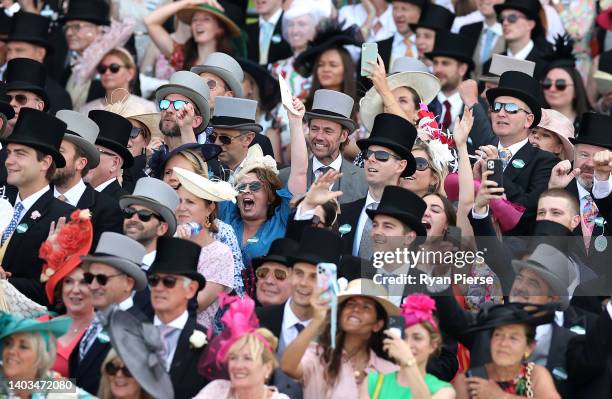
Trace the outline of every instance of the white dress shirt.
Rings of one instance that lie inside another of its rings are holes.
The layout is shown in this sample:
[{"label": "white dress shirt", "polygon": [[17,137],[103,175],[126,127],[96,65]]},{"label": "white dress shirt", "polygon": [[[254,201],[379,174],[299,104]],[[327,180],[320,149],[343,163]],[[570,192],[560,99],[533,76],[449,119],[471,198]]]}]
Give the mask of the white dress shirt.
[{"label": "white dress shirt", "polygon": [[154,261],[156,257],[156,250],[154,250],[144,255],[143,258],[141,268],[147,272]]},{"label": "white dress shirt", "polygon": [[[66,202],[75,207],[76,207],[81,197],[86,189],[86,185],[81,178],[78,183],[63,194],[66,199]],[[57,199],[62,193],[58,192],[57,187],[54,187],[54,195]]]},{"label": "white dress shirt", "polygon": [[453,128],[455,118],[459,116],[464,106],[458,91],[448,97],[441,91],[437,94],[437,98],[440,104],[442,109],[439,120],[440,124],[445,119],[446,110],[444,106],[444,101],[448,100],[451,106],[451,123],[449,128],[452,132],[452,126]]},{"label": "white dress shirt", "polygon": [[534,47],[534,43],[531,39],[526,46],[515,54],[513,54],[511,50],[508,48],[507,53],[508,56],[514,58],[518,59],[525,60]]},{"label": "white dress shirt", "polygon": [[[157,315],[154,316],[154,320],[153,324],[158,327],[162,325],[165,325],[169,327],[172,327],[182,332],[188,320],[189,316],[188,312],[186,309],[179,317],[170,322],[166,324],[159,319]],[[177,346],[178,341],[180,334],[177,334],[174,338],[176,339],[176,343],[170,348],[170,352],[166,358],[166,370],[169,371]]]},{"label": "white dress shirt", "polygon": [[366,202],[363,208],[359,217],[355,232],[355,235],[353,243],[352,252],[353,256],[358,256],[361,239],[364,227],[366,222],[369,217],[366,212],[370,205],[374,203],[378,203],[381,201],[376,201],[371,195],[369,191],[366,197]]},{"label": "white dress shirt", "polygon": [[509,150],[511,152],[511,156],[514,157],[519,151],[522,147],[528,143],[528,138],[526,138],[518,142],[507,147],[505,147],[499,142],[497,147],[498,151],[498,152],[505,148]]},{"label": "white dress shirt", "polygon": [[329,165],[325,165],[320,162],[316,157],[313,157],[312,167],[312,171],[315,176],[317,175],[317,172],[319,168],[324,167],[330,167],[336,171],[340,171],[342,163],[342,156],[340,153],[337,158],[331,163]]},{"label": "white dress shirt", "polygon": [[309,324],[311,320],[301,321],[295,314],[292,310],[290,305],[291,299],[290,297],[285,304],[284,309],[284,313],[281,330],[281,337],[283,344],[285,348],[298,336],[298,331],[295,327],[296,323],[301,323],[305,327]]},{"label": "white dress shirt", "polygon": [[107,181],[101,184],[94,188],[96,191],[101,192],[108,186],[118,179],[114,177]]},{"label": "white dress shirt", "polygon": [[[364,41],[369,42],[380,41],[388,38],[396,32],[396,27],[393,20],[392,10],[392,6],[388,5],[387,9],[379,16],[375,16],[371,24],[372,27],[380,23],[380,29],[376,32],[370,28],[369,37]],[[361,3],[359,4],[342,6],[338,13],[338,20],[341,22],[345,22],[345,26],[357,25],[359,28],[364,24],[367,18],[367,12]]]},{"label": "white dress shirt", "polygon": [[[392,66],[395,60],[406,56],[406,45],[404,41],[404,36],[396,32],[393,37],[392,49],[391,54],[390,66]],[[409,39],[412,45],[412,53],[415,58],[418,56],[418,50],[416,46],[416,35],[412,34]]]},{"label": "white dress shirt", "polygon": [[15,203],[15,207],[19,203],[21,203],[24,209],[22,210],[18,224],[22,219],[23,217],[29,210],[46,192],[50,190],[50,187],[47,185],[40,190],[32,194],[27,198],[22,200],[20,197],[20,194],[18,194]]}]

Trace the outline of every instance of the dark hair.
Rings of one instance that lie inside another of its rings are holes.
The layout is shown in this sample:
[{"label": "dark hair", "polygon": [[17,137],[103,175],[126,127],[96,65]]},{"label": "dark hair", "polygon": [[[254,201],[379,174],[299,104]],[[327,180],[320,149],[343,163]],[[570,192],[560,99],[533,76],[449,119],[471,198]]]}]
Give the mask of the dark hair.
[{"label": "dark hair", "polygon": [[[535,343],[536,331],[536,327],[532,325],[528,324],[521,324],[525,329],[525,333],[528,346],[529,345],[531,345],[534,341]],[[493,334],[497,328],[502,327],[502,325],[490,330],[490,336],[491,338]]]},{"label": "dark hair", "polygon": [[[234,54],[234,48],[231,40],[231,35],[225,23],[212,14],[221,28],[222,32],[215,37],[216,43],[216,51],[232,55]],[[184,61],[183,70],[188,70],[193,66],[194,66],[198,59],[198,46],[192,35],[184,45]]]},{"label": "dark hair", "polygon": [[267,169],[261,168],[256,168],[248,173],[253,173],[257,176],[258,180],[262,183],[264,188],[268,195],[268,199],[272,202],[268,205],[267,216],[268,219],[272,218],[275,212],[277,207],[281,205],[282,201],[282,198],[276,194],[276,190],[278,190],[282,187],[282,183],[278,176],[271,171]]},{"label": "dark hair", "polygon": [[85,166],[81,172],[81,176],[83,177],[87,175],[91,168],[90,162],[85,153],[79,146],[75,145],[74,144],[75,152],[75,156],[81,158],[79,157],[87,158],[88,160]]},{"label": "dark hair", "polygon": [[[46,171],[45,178],[48,182],[50,182],[54,175],[56,170],[55,159],[53,159],[48,170]],[[51,156],[50,154],[46,154],[41,151],[35,148],[37,161],[40,162],[44,159],[44,157],[48,155]]]},{"label": "dark hair", "polygon": [[[572,107],[576,114],[576,118],[577,120],[585,113],[592,110],[582,78],[579,72],[575,68],[567,66],[559,66],[548,69],[546,76],[552,69],[559,69],[563,70],[570,75],[574,88],[574,97],[572,101]],[[551,108],[549,104],[545,102],[545,108]],[[576,121],[571,121],[575,124]]]},{"label": "dark hair", "polygon": [[431,195],[438,197],[442,202],[444,207],[444,211],[447,221],[448,226],[456,226],[457,218],[456,211],[451,201],[443,195],[439,193],[430,193],[424,197]]}]

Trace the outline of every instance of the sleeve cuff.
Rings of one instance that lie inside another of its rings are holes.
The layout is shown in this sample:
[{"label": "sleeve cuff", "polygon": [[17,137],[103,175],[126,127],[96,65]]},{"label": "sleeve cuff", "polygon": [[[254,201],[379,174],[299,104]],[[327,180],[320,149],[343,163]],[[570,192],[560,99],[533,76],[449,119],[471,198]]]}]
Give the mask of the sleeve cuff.
[{"label": "sleeve cuff", "polygon": [[297,208],[295,213],[294,220],[299,221],[307,220],[311,220],[314,216],[314,209],[302,212],[302,204],[300,203]]},{"label": "sleeve cuff", "polygon": [[471,212],[472,214],[472,218],[478,220],[484,219],[489,216],[489,207],[487,206],[486,212],[481,214],[476,212],[474,208],[473,207]]},{"label": "sleeve cuff", "polygon": [[595,199],[600,199],[605,198],[611,194],[612,190],[612,186],[610,183],[610,177],[608,180],[600,181],[594,177],[593,184],[592,193]]},{"label": "sleeve cuff", "polygon": [[606,309],[611,319],[612,319],[612,300],[611,300],[607,303],[606,308]]}]

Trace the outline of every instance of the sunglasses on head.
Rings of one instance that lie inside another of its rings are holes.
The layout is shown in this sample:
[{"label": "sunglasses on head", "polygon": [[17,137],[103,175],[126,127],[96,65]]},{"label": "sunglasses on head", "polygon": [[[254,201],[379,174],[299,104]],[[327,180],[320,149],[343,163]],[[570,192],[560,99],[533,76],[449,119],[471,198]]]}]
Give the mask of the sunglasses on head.
[{"label": "sunglasses on head", "polygon": [[96,280],[99,285],[104,286],[107,284],[108,280],[114,277],[120,276],[124,274],[123,273],[119,273],[114,275],[96,274],[95,275],[89,272],[85,272],[83,276],[85,281],[88,285],[93,283],[94,279]]},{"label": "sunglasses on head", "polygon": [[108,375],[113,376],[117,375],[120,370],[123,375],[124,377],[131,378],[133,374],[131,374],[126,366],[119,366],[112,362],[110,362],[105,365],[105,371]]},{"label": "sunglasses on head", "polygon": [[101,75],[105,74],[107,70],[111,70],[109,71],[114,74],[118,73],[121,69],[125,67],[125,66],[114,63],[113,63],[109,65],[104,65],[100,64],[97,68],[97,72]]},{"label": "sunglasses on head", "polygon": [[247,192],[247,187],[249,191],[254,193],[260,191],[262,188],[262,183],[258,181],[254,182],[248,183],[242,183],[237,186],[236,189],[239,193],[243,193]]},{"label": "sunglasses on head", "polygon": [[[10,103],[13,99],[17,102],[18,105],[22,106],[26,105],[29,100],[28,96],[24,94],[17,94],[15,95],[6,95],[7,101],[8,102]],[[43,100],[35,99],[37,101],[41,101]]]},{"label": "sunglasses on head", "polygon": [[235,136],[230,136],[219,134],[212,132],[209,137],[211,143],[215,143],[218,139],[221,144],[226,145],[230,145],[234,139],[241,137],[241,135]]},{"label": "sunglasses on head", "polygon": [[429,162],[426,158],[420,157],[415,157],[416,165],[416,170],[421,171],[423,171],[427,170],[430,166]]},{"label": "sunglasses on head", "polygon": [[494,102],[492,109],[491,107],[491,112],[495,113],[499,113],[503,108],[505,112],[509,114],[515,114],[521,111],[525,112],[527,114],[531,114],[531,112],[525,109],[520,107],[515,103],[508,103]]},{"label": "sunglasses on head", "polygon": [[516,23],[519,19],[524,18],[526,18],[518,14],[511,14],[504,16],[500,15],[497,17],[497,21],[501,24],[505,23],[504,22],[504,21],[508,21],[508,23]]},{"label": "sunglasses on head", "polygon": [[178,278],[174,276],[164,276],[162,277],[158,275],[154,274],[148,276],[148,285],[151,287],[155,287],[161,282],[165,288],[171,289],[175,287],[176,283],[178,280]]},{"label": "sunglasses on head", "polygon": [[138,137],[138,136],[144,132],[142,128],[137,127],[133,127],[131,130],[130,134],[130,138],[134,139]]},{"label": "sunglasses on head", "polygon": [[384,162],[388,161],[391,157],[395,158],[396,159],[401,160],[401,158],[395,155],[385,151],[380,150],[376,151],[373,151],[368,149],[368,150],[363,151],[364,160],[365,159],[369,159],[373,154],[377,161]]},{"label": "sunglasses on head", "polygon": [[572,85],[573,84],[568,84],[566,80],[564,79],[559,79],[553,80],[546,78],[541,83],[544,90],[550,90],[553,86],[557,88],[556,89],[560,91],[564,91],[567,87]]},{"label": "sunglasses on head", "polygon": [[134,214],[136,214],[139,220],[143,222],[147,222],[153,217],[157,218],[159,221],[160,217],[152,211],[144,210],[145,209],[137,210],[136,209],[129,207],[123,209],[124,220],[125,219],[130,219],[132,218]]},{"label": "sunglasses on head", "polygon": [[190,102],[183,100],[173,100],[163,99],[159,101],[159,108],[162,110],[168,110],[171,104],[175,110],[179,110],[183,108],[183,107]]},{"label": "sunglasses on head", "polygon": [[[272,270],[270,268],[262,266],[257,269],[255,274],[258,279],[265,279],[269,274]],[[280,281],[284,281],[288,276],[288,274],[286,271],[279,269],[273,269],[273,274],[276,280]]]}]

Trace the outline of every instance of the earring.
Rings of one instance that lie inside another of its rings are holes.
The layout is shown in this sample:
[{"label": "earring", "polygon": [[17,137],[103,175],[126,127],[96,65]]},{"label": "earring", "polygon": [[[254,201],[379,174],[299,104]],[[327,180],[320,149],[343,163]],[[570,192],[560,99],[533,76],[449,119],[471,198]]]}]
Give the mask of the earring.
[{"label": "earring", "polygon": [[204,227],[207,229],[209,229],[212,225],[211,221],[210,223],[210,218],[211,217],[207,216],[204,222]]},{"label": "earring", "polygon": [[530,355],[531,354],[527,351],[525,351],[524,355],[524,359],[527,360]]}]

